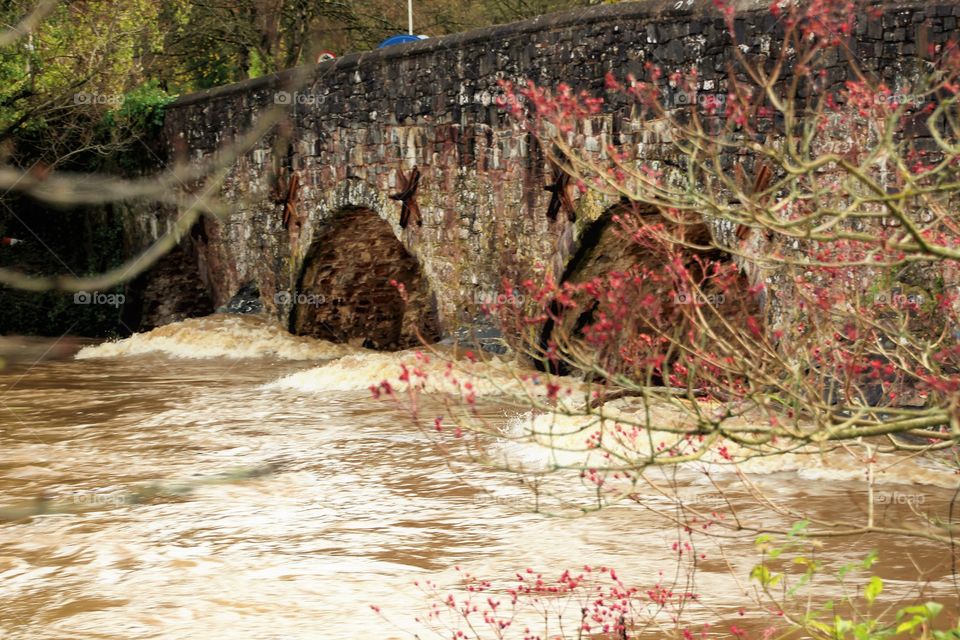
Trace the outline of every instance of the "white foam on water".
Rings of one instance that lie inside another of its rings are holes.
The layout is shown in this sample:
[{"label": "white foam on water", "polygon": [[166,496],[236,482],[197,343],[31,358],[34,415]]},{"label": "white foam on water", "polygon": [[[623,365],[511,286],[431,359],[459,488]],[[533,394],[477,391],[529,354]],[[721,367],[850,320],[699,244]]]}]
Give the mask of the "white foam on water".
[{"label": "white foam on water", "polygon": [[[511,362],[494,357],[484,361],[473,362],[450,354],[436,355],[422,354],[417,349],[390,353],[378,352],[354,353],[314,368],[286,376],[268,384],[265,388],[294,390],[311,393],[331,391],[364,391],[387,380],[394,389],[403,390],[409,385],[417,386],[424,392],[484,396],[543,396],[547,394],[547,380],[542,373],[524,369]],[[549,377],[549,380],[561,386],[560,394],[566,394],[568,389],[575,393],[579,393],[580,383],[572,378]],[[408,380],[401,380],[406,366]]]},{"label": "white foam on water", "polygon": [[[179,358],[256,358],[271,357],[289,360],[332,360],[324,364],[271,381],[264,388],[316,393],[335,391],[365,391],[386,381],[401,392],[409,383],[419,386],[423,392],[483,397],[535,398],[544,402],[549,384],[559,386],[557,412],[525,412],[507,421],[496,453],[501,463],[531,469],[559,466],[579,468],[627,466],[630,460],[640,461],[659,447],[672,447],[682,436],[656,428],[680,428],[693,422],[690,414],[679,405],[663,401],[651,403],[646,410],[619,400],[603,405],[602,414],[583,415],[583,401],[588,391],[583,382],[573,378],[548,376],[497,357],[473,362],[451,351],[425,356],[416,349],[390,353],[369,351],[291,334],[273,321],[259,316],[220,314],[174,323],[118,341],[84,347],[75,358],[105,358],[160,353]],[[753,457],[738,463],[736,469],[749,474],[792,473],[804,480],[857,481],[866,480],[865,456],[842,451],[821,452],[810,445],[801,451]],[[876,483],[912,483],[954,488],[958,481],[951,468],[932,460],[893,454],[880,454],[872,470]],[[733,442],[720,441],[695,463],[720,473],[735,470],[719,449],[724,446],[729,457],[738,460],[751,453]],[[750,424],[748,417],[734,418],[742,426]],[[865,455],[862,445],[854,450]],[[759,416],[754,424],[764,424]]]},{"label": "white foam on water", "polygon": [[[496,457],[498,462],[506,466],[531,471],[542,471],[557,467],[588,468],[631,467],[630,461],[636,461],[636,469],[659,447],[672,447],[682,436],[666,431],[657,431],[655,426],[676,427],[693,422],[678,406],[665,403],[650,405],[649,414],[606,404],[601,414],[584,415],[573,408],[573,416],[560,413],[528,412],[515,416],[506,424]],[[739,471],[751,475],[794,474],[801,479],[824,481],[867,481],[868,450],[865,444],[853,444],[845,450],[822,451],[813,444],[785,454],[770,448],[767,455],[752,456],[757,452],[726,440],[718,440],[697,462],[681,463],[681,467],[696,468],[716,473]],[[876,484],[916,484],[949,488],[957,487],[958,479],[952,467],[934,460],[898,453],[877,453],[875,446],[868,452],[874,456],[872,475]],[[654,428],[634,428],[625,422],[648,424]],[[694,448],[688,447],[681,452],[690,453]],[[737,418],[738,422],[746,423],[746,418]]]},{"label": "white foam on water", "polygon": [[105,358],[159,353],[178,358],[230,358],[234,359],[271,357],[289,360],[312,360],[336,358],[358,350],[351,347],[313,338],[292,335],[276,322],[264,317],[234,314],[216,314],[211,316],[189,319],[162,326],[145,333],[138,333],[124,339],[84,347],[76,355],[76,359]]},{"label": "white foam on water", "polygon": [[[869,464],[864,460],[863,449],[855,453],[836,450],[820,455],[813,453],[808,455],[788,454],[757,458],[740,463],[738,467],[742,472],[752,475],[769,475],[781,473],[791,473],[801,480],[820,482],[858,482],[867,485]],[[930,463],[904,453],[876,454],[876,462],[872,468],[873,483],[879,486],[898,485],[918,485],[951,489],[956,488],[958,480],[954,469],[946,464]]]},{"label": "white foam on water", "polygon": [[[573,401],[559,403],[557,412],[528,412],[515,416],[506,424],[501,445],[507,462],[515,455],[529,463],[537,458],[544,468],[556,465],[565,466],[600,467],[617,463],[604,457],[605,452],[628,459],[637,459],[648,455],[660,445],[668,446],[678,441],[678,436],[669,432],[635,429],[627,423],[645,421],[646,417],[618,408],[615,403],[609,403],[596,413],[585,416],[581,405]],[[649,414],[650,422],[668,427],[682,427],[682,413],[664,404]],[[594,445],[598,442],[603,445],[599,448]]]}]

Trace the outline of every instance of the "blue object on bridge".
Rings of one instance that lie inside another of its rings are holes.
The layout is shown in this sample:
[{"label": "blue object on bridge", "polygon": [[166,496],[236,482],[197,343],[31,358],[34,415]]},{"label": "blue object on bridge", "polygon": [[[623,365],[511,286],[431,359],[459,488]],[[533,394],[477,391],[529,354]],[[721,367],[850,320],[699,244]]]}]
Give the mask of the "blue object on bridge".
[{"label": "blue object on bridge", "polygon": [[400,34],[389,37],[380,43],[377,48],[383,48],[399,44],[403,44],[412,42],[416,42],[427,38],[430,36],[423,35],[401,34]]}]

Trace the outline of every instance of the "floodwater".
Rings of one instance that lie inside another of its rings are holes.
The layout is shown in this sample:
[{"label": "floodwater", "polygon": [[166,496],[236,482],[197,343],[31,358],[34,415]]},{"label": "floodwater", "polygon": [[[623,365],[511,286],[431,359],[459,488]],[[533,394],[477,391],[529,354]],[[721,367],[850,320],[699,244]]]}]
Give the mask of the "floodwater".
[{"label": "floodwater", "polygon": [[[47,360],[13,359],[0,374],[0,638],[370,638],[451,637],[445,626],[432,636],[417,619],[435,602],[421,586],[431,580],[439,593],[466,597],[460,570],[511,585],[528,566],[551,578],[586,565],[615,567],[620,579],[644,592],[658,583],[701,594],[684,612],[682,627],[724,638],[733,624],[756,634],[783,621],[750,602],[748,573],[759,557],[751,534],[715,540],[699,537],[692,585],[671,547],[683,533],[649,506],[626,502],[577,517],[572,509],[535,513],[530,481],[477,459],[478,451],[541,466],[550,459],[543,448],[490,436],[476,440],[432,433],[433,416],[448,412],[442,387],[431,391],[420,409],[421,429],[406,410],[372,397],[368,387],[391,375],[405,354],[378,354],[290,336],[260,320],[233,317],[189,321],[120,343],[84,348],[77,357]],[[829,540],[818,553],[829,568],[879,549],[878,573],[887,581],[883,597],[922,596],[946,603],[944,619],[959,615],[948,550],[936,543],[870,536]],[[750,477],[776,504],[824,519],[848,518],[865,496],[862,464],[825,461],[811,459],[757,466]],[[917,506],[944,515],[958,479],[947,470],[914,466],[879,485],[894,508]],[[536,476],[554,494],[590,505],[590,491],[573,472]],[[493,399],[478,405],[486,420],[507,435],[524,421],[520,411]],[[792,520],[744,501],[740,517],[763,517],[773,526],[791,527]],[[538,629],[536,612],[521,610],[504,637],[523,637],[523,626]],[[665,637],[675,627],[666,612],[642,637]],[[685,470],[677,482],[703,494],[715,490]],[[837,584],[826,581],[813,586],[814,595],[830,594]],[[572,603],[566,620],[579,619],[579,604]],[[719,473],[719,483],[733,486],[737,479]]]}]

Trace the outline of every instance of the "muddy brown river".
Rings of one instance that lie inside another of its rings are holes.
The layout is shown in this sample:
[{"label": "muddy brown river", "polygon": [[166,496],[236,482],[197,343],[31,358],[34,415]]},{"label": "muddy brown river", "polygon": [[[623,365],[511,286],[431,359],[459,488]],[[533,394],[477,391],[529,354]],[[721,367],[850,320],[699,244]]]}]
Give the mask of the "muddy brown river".
[{"label": "muddy brown river", "polygon": [[[367,389],[399,355],[359,352],[282,335],[258,321],[216,318],[186,323],[116,345],[84,349],[78,358],[10,361],[0,373],[0,504],[8,516],[0,525],[0,638],[319,638],[324,639],[450,637],[446,628],[431,636],[416,619],[432,603],[413,582],[434,581],[440,591],[465,592],[457,567],[488,579],[508,581],[529,566],[550,576],[585,565],[614,566],[624,582],[646,589],[676,569],[670,546],[678,540],[678,529],[648,509],[627,502],[576,518],[569,513],[535,513],[530,492],[516,475],[479,462],[464,445],[440,451],[430,433],[416,428],[406,412],[373,398]],[[752,535],[701,541],[694,588],[701,598],[683,613],[690,627],[725,638],[732,623],[759,635],[775,619],[744,595],[757,554]],[[945,618],[959,612],[948,553],[937,544],[872,537],[829,541],[820,554],[829,567],[878,548],[886,597],[914,596],[918,589],[946,604]],[[774,499],[825,518],[847,517],[866,493],[856,461],[832,466],[813,462],[754,469],[752,477]],[[920,501],[928,511],[945,514],[956,480],[939,469],[919,469],[883,487],[901,508]],[[534,463],[546,457],[536,446],[490,439],[488,445]],[[546,476],[554,491],[581,497],[587,492],[572,473]],[[517,412],[490,402],[481,407],[488,419],[508,429]],[[427,416],[444,411],[438,390],[423,411]],[[504,637],[523,637],[522,622],[538,621],[534,614],[509,630]],[[643,637],[665,637],[670,620]],[[830,595],[831,582],[813,587],[813,594]],[[791,522],[764,514],[788,529]]]}]

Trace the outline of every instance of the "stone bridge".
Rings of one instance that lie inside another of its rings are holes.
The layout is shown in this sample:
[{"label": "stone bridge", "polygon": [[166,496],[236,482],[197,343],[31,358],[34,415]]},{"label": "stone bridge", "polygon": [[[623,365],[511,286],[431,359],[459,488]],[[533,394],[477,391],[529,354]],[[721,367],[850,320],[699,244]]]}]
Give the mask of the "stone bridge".
[{"label": "stone bridge", "polygon": [[[197,161],[208,159],[250,127],[264,109],[279,103],[290,107],[284,135],[271,134],[234,163],[221,194],[234,207],[227,218],[204,219],[176,251],[137,284],[144,303],[143,325],[148,326],[224,304],[241,289],[257,290],[266,309],[299,333],[341,340],[361,339],[371,346],[394,349],[413,343],[416,329],[431,337],[451,332],[471,319],[479,303],[500,291],[503,277],[516,281],[536,273],[563,274],[583,237],[596,239],[611,203],[588,195],[575,201],[575,214],[548,219],[552,174],[540,146],[496,105],[500,81],[529,79],[551,88],[561,82],[603,96],[605,73],[641,75],[647,61],[672,69],[696,65],[706,86],[722,90],[730,42],[724,22],[708,0],[656,0],[602,6],[545,16],[533,20],[350,55],[313,67],[302,87],[289,88],[290,72],[183,96],[168,109],[163,134],[171,156],[184,152]],[[854,48],[863,65],[884,75],[893,87],[921,42],[944,41],[954,33],[960,6],[900,5],[886,7],[882,23],[856,30]],[[612,98],[605,106],[606,112],[583,132],[581,142],[589,148],[643,144],[646,156],[657,157],[657,140],[635,140],[623,124],[626,105]],[[775,25],[764,5],[743,5],[736,26],[741,42],[763,47]],[[170,222],[160,213],[138,222],[139,238],[153,238]],[[406,311],[390,279],[404,282],[412,302]]]}]

